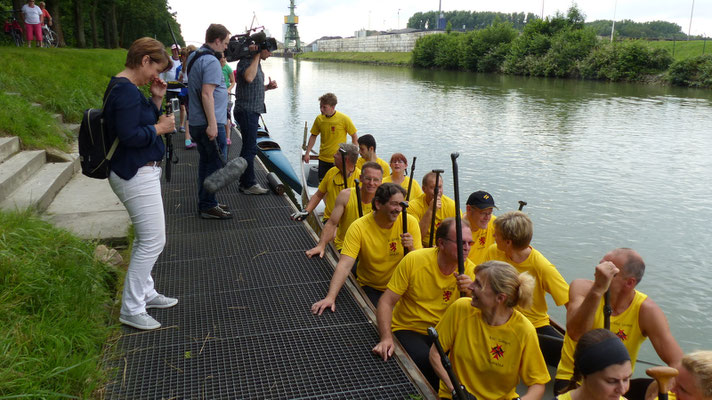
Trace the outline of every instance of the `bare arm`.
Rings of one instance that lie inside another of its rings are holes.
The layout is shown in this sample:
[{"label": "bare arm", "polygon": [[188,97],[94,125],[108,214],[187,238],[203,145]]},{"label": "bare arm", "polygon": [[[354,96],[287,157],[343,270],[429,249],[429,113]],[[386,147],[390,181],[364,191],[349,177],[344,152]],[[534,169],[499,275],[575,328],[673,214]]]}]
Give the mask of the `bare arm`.
[{"label": "bare arm", "polygon": [[[359,147],[358,140],[358,136],[356,132],[355,131],[352,135],[351,133],[352,143],[353,144]],[[385,171],[384,172],[385,174]]]},{"label": "bare arm", "polygon": [[244,71],[243,76],[244,80],[248,83],[252,83],[256,77],[258,68],[260,61],[260,54],[258,51],[252,58],[250,66]]},{"label": "bare arm", "polygon": [[545,393],[545,385],[541,384],[534,384],[536,385],[529,386],[527,391],[525,395],[521,397],[521,400],[540,400]]},{"label": "bare arm", "polygon": [[319,243],[313,248],[307,251],[306,250],[306,255],[310,258],[315,255],[319,255],[320,258],[323,258],[326,245],[334,239],[337,229],[337,224],[339,223],[347,205],[351,192],[350,188],[341,191],[336,199],[334,208],[331,213],[330,217],[323,229],[321,234]]},{"label": "bare arm", "polygon": [[337,265],[331,280],[328,292],[325,298],[313,304],[311,308],[312,313],[315,314],[321,315],[325,309],[330,308],[332,312],[335,312],[335,300],[339,292],[346,280],[350,272],[355,261],[354,258],[342,254]]},{"label": "bare arm", "polygon": [[567,308],[567,317],[566,326],[568,335],[576,342],[583,334],[592,329],[595,318],[595,314],[602,298],[608,289],[613,276],[619,272],[618,268],[611,262],[606,261],[596,266],[595,273],[595,281],[583,280],[576,280],[571,283],[569,290],[569,302]]},{"label": "bare arm", "polygon": [[204,114],[205,114],[207,123],[207,128],[206,133],[210,140],[213,140],[217,135],[217,126],[215,113],[214,106],[214,102],[213,93],[215,89],[216,85],[212,84],[203,84],[201,90],[201,97]]},{"label": "bare arm", "polygon": [[382,294],[378,303],[376,312],[378,329],[381,341],[371,350],[376,354],[382,357],[385,362],[390,357],[391,357],[395,348],[391,327],[393,309],[401,296],[389,289],[385,289],[387,290]]},{"label": "bare arm", "polygon": [[230,72],[229,77],[229,82],[228,93],[231,93],[234,88],[236,83],[234,74]]},{"label": "bare arm", "polygon": [[311,151],[316,141],[316,136],[310,133],[310,137],[308,141],[303,159],[304,162],[307,163],[310,161],[310,157]]},{"label": "bare arm", "polygon": [[432,367],[434,371],[437,375],[445,384],[449,392],[454,391],[454,386],[442,363],[440,355],[434,343],[430,349],[429,356],[429,360]]},{"label": "bare arm", "polygon": [[[422,238],[423,242],[428,242],[430,233],[429,232],[432,221],[433,209],[433,205],[432,201],[428,203],[422,217],[419,222],[420,231],[424,236],[426,232],[428,234]],[[437,209],[440,209],[442,205],[441,197],[438,195],[437,202]]]},{"label": "bare arm", "polygon": [[659,357],[667,364],[672,367],[678,367],[683,356],[683,352],[670,331],[668,322],[663,312],[658,305],[648,298],[641,304],[639,319],[639,324],[643,335],[649,337],[651,342]]},{"label": "bare arm", "polygon": [[313,194],[309,201],[306,207],[305,206],[305,211],[310,212],[311,212],[315,209],[318,204],[324,197],[326,193],[319,190]]}]

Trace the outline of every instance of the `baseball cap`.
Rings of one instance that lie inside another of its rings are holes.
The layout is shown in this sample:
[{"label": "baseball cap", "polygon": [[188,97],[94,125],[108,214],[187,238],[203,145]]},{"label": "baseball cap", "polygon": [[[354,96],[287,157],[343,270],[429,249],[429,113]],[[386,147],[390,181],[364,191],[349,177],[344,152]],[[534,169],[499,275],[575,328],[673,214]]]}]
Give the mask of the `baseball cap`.
[{"label": "baseball cap", "polygon": [[492,208],[496,208],[493,198],[490,194],[484,191],[476,191],[470,195],[468,199],[466,204],[472,206],[476,207],[480,209]]}]

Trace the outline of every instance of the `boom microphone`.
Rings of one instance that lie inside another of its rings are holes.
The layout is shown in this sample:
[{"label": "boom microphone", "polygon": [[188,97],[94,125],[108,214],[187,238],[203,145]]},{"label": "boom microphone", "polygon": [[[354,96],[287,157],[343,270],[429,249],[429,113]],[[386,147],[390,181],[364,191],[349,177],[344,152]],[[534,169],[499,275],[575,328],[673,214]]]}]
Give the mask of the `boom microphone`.
[{"label": "boom microphone", "polygon": [[243,157],[238,157],[228,162],[224,159],[218,145],[217,140],[213,140],[219,158],[223,164],[222,168],[214,172],[206,178],[203,185],[206,190],[211,193],[214,193],[240,178],[247,168],[247,162]]}]

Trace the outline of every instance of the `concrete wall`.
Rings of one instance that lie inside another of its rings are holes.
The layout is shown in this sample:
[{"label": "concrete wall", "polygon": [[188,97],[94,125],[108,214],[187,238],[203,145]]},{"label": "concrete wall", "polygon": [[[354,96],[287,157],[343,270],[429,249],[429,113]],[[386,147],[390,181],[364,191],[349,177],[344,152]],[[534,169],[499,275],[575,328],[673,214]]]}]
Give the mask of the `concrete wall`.
[{"label": "concrete wall", "polygon": [[313,47],[313,51],[332,52],[409,52],[413,50],[416,40],[423,36],[434,33],[441,33],[436,31],[428,31],[424,32],[418,32],[395,34],[381,35],[340,39],[318,40]]}]

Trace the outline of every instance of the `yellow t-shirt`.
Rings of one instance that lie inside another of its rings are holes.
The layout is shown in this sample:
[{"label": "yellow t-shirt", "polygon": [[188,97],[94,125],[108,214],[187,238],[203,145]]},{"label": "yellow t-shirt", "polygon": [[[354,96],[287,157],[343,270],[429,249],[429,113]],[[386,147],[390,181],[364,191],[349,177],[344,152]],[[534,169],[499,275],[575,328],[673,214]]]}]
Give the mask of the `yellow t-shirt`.
[{"label": "yellow t-shirt", "polygon": [[[423,194],[423,192],[419,184],[416,180],[413,180],[410,197],[412,199],[416,198]],[[408,176],[404,176],[404,181],[399,185],[407,191],[409,183],[412,179]],[[392,180],[392,175],[383,176],[382,183],[394,182]]]},{"label": "yellow t-shirt", "polygon": [[[378,163],[381,167],[383,171],[383,176],[389,176],[392,172],[388,163],[382,159],[378,157],[377,158],[376,163]],[[357,168],[361,169],[363,165],[367,162],[366,161],[363,157],[359,157],[357,161],[356,166]]]},{"label": "yellow t-shirt", "polygon": [[[456,279],[453,275],[443,275],[438,266],[437,262],[438,248],[428,248],[411,252],[404,257],[396,268],[388,284],[387,288],[401,296],[393,311],[392,318],[392,331],[405,330],[413,331],[423,334],[427,334],[427,328],[436,325],[446,311],[447,307],[460,297]],[[464,274],[474,280],[474,264],[465,259]]]},{"label": "yellow t-shirt", "polygon": [[[357,267],[357,282],[362,286],[367,286],[381,291],[385,290],[395,268],[403,257],[403,249],[400,236],[403,232],[402,221],[402,213],[389,229],[383,229],[378,226],[375,220],[375,211],[352,223],[346,233],[341,254],[354,258],[360,257]],[[408,228],[413,238],[415,248],[420,248],[420,234],[417,222],[414,217],[408,215]]]},{"label": "yellow t-shirt", "polygon": [[[625,346],[628,350],[631,360],[631,366],[634,371],[639,349],[646,338],[642,333],[640,328],[638,319],[641,305],[648,296],[636,290],[634,298],[630,306],[622,313],[615,316],[611,315],[610,322],[611,331],[615,333],[622,341]],[[557,368],[556,379],[571,380],[573,376],[573,355],[577,342],[573,341],[567,333],[564,338],[564,344],[559,364]],[[600,301],[596,312],[592,329],[604,328],[604,315],[603,313],[604,301]]]},{"label": "yellow t-shirt", "polygon": [[[481,229],[473,230],[472,234],[474,245],[470,247],[468,257],[476,266],[486,261],[488,248],[495,243],[494,236],[494,227],[493,223],[497,216],[492,215],[486,229]],[[466,218],[466,213],[461,217]],[[471,223],[471,227],[476,226]]]},{"label": "yellow t-shirt", "polygon": [[347,133],[353,136],[357,131],[351,119],[345,114],[335,111],[335,114],[330,117],[327,117],[321,114],[316,117],[312,126],[310,133],[315,136],[321,135],[319,153],[319,160],[331,163],[335,163],[333,155],[338,151],[340,143],[345,143]]},{"label": "yellow t-shirt", "polygon": [[[444,195],[442,197],[442,204],[441,208],[437,210],[435,221],[435,230],[441,224],[442,220],[452,217],[455,217],[455,201]],[[408,213],[414,215],[419,222],[427,210],[428,206],[425,200],[425,193],[422,194],[409,202]],[[423,239],[423,246],[425,247],[428,245],[430,232],[430,221],[428,221],[428,227],[427,232],[421,232]]]},{"label": "yellow t-shirt", "polygon": [[[487,400],[511,399],[517,397],[516,388],[520,378],[527,387],[537,384],[546,384],[550,379],[544,358],[541,353],[535,328],[521,313],[515,310],[510,318],[505,324],[498,326],[490,326],[482,319],[481,310],[472,306],[470,298],[461,298],[449,307],[436,327],[441,345],[446,352],[450,350],[449,356],[454,372],[466,389],[478,399]],[[451,398],[450,394],[441,380],[439,396],[443,398]]]},{"label": "yellow t-shirt", "polygon": [[538,328],[550,324],[549,317],[547,313],[548,308],[545,297],[547,292],[551,295],[557,305],[560,306],[568,303],[568,296],[569,286],[554,265],[549,262],[542,254],[532,247],[528,258],[521,263],[516,263],[509,259],[504,252],[499,250],[495,243],[488,248],[486,256],[486,261],[491,260],[503,261],[508,263],[515,267],[519,273],[527,272],[535,278],[535,285],[533,295],[533,304],[530,310],[516,308],[531,321],[535,328]]},{"label": "yellow t-shirt", "polygon": [[[335,247],[340,251],[343,246],[343,244],[346,233],[351,224],[359,218],[358,207],[358,201],[355,189],[351,189],[349,199],[338,225],[335,239],[334,240]],[[362,210],[364,216],[369,214],[372,210],[372,202],[362,203]]]},{"label": "yellow t-shirt", "polygon": [[[556,399],[559,400],[572,400],[571,395],[572,394],[570,394],[573,390],[557,396]],[[627,400],[625,397],[621,396],[620,395],[619,400]],[[674,400],[674,398],[669,399],[672,400]]]},{"label": "yellow t-shirt", "polygon": [[[336,167],[333,167],[328,170],[318,187],[318,190],[325,193],[324,202],[325,202],[324,219],[329,219],[331,211],[332,211],[337,197],[341,190],[345,189],[343,180],[343,176],[340,170]],[[354,179],[360,175],[360,171],[357,167],[352,174],[347,177],[347,187],[354,187]]]}]

